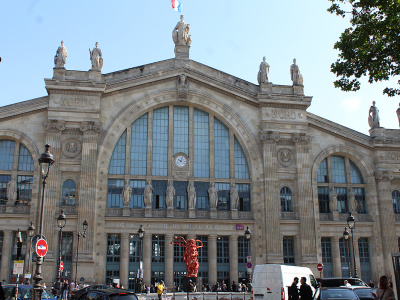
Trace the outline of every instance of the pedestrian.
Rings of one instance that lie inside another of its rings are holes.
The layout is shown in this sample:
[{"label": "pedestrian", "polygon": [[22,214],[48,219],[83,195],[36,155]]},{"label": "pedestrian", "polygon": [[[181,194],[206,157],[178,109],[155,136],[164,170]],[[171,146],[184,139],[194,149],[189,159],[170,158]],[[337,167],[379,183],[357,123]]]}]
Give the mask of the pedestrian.
[{"label": "pedestrian", "polygon": [[288,288],[288,290],[289,300],[299,300],[299,291],[297,286],[299,281],[298,277],[294,277],[292,285]]},{"label": "pedestrian", "polygon": [[235,281],[233,281],[231,287],[232,292],[237,292],[237,283],[236,285]]},{"label": "pedestrian", "polygon": [[311,287],[306,283],[306,277],[301,277],[300,281],[301,283],[299,294],[301,300],[311,300],[313,299],[313,295]]},{"label": "pedestrian", "polygon": [[70,291],[74,291],[75,289],[75,285],[74,281],[71,281],[70,286]]},{"label": "pedestrian", "polygon": [[5,300],[5,295],[1,282],[0,285],[0,300]]},{"label": "pedestrian", "polygon": [[64,300],[68,300],[69,285],[68,280],[69,279],[64,279],[63,287],[63,291],[62,298]]},{"label": "pedestrian", "polygon": [[371,280],[370,280],[368,285],[370,286],[368,287],[374,288],[374,282]]},{"label": "pedestrian", "polygon": [[381,276],[379,282],[379,287],[376,291],[376,293],[371,292],[374,298],[374,300],[395,300],[395,298],[393,290],[389,285],[389,278],[386,276]]},{"label": "pedestrian", "polygon": [[152,284],[150,287],[150,293],[155,293],[155,288]]},{"label": "pedestrian", "polygon": [[164,281],[160,280],[162,281],[159,283],[157,287],[157,291],[158,299],[161,300],[162,300],[162,295],[165,288]]}]

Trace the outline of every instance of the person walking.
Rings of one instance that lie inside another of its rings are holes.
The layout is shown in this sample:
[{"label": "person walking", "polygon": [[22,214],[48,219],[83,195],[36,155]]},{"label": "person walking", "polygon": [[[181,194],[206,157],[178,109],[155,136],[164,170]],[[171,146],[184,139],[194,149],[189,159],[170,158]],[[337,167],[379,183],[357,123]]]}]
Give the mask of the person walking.
[{"label": "person walking", "polygon": [[389,285],[389,278],[386,276],[381,276],[379,282],[379,287],[376,291],[376,293],[371,292],[374,298],[374,300],[395,300],[395,296],[393,290]]},{"label": "person walking", "polygon": [[292,285],[288,288],[288,290],[289,300],[299,300],[299,291],[297,286],[299,281],[298,277],[294,277]]},{"label": "person walking", "polygon": [[299,294],[301,300],[311,300],[313,299],[313,295],[311,287],[306,283],[306,277],[301,277],[300,281],[301,283]]},{"label": "person walking", "polygon": [[65,279],[63,283],[63,287],[62,300],[68,300],[69,285],[68,280],[69,279]]},{"label": "person walking", "polygon": [[162,281],[159,283],[157,287],[157,291],[158,299],[161,300],[162,300],[162,295],[165,288],[164,281],[160,280]]}]

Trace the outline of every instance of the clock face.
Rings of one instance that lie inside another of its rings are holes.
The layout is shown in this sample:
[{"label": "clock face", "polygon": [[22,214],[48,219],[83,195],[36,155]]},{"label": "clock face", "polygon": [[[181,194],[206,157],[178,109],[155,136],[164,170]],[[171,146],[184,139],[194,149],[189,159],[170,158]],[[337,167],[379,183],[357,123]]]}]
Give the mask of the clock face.
[{"label": "clock face", "polygon": [[179,167],[184,167],[186,165],[187,161],[185,157],[180,155],[181,156],[177,156],[176,159],[176,165]]}]

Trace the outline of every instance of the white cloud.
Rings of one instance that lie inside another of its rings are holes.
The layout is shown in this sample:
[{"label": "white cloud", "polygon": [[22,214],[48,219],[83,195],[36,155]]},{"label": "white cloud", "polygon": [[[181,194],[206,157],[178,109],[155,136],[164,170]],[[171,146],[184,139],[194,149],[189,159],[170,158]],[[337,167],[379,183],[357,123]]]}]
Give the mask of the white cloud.
[{"label": "white cloud", "polygon": [[346,112],[353,112],[358,110],[360,106],[361,100],[360,98],[347,98],[342,101],[341,106],[342,107],[344,108]]}]

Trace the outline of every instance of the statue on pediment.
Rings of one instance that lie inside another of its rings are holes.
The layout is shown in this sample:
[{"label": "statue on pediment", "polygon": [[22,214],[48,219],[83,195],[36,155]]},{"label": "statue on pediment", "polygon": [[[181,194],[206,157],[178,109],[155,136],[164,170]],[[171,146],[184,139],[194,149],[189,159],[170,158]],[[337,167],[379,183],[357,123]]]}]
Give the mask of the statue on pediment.
[{"label": "statue on pediment", "polygon": [[91,51],[89,47],[90,58],[92,66],[91,70],[101,71],[103,65],[103,61],[101,49],[97,47],[99,46],[98,42],[96,42],[95,47]]},{"label": "statue on pediment", "polygon": [[260,84],[268,82],[268,78],[270,65],[266,62],[266,58],[264,55],[263,60],[260,64],[259,69],[259,71],[257,77],[258,83]]},{"label": "statue on pediment", "polygon": [[338,203],[337,198],[338,194],[337,193],[332,186],[330,190],[330,195],[329,208],[331,213],[335,211],[338,211]]},{"label": "statue on pediment", "polygon": [[180,19],[180,20],[175,27],[172,34],[173,42],[174,40],[175,45],[185,45],[189,46],[191,43],[191,36],[189,35],[190,25],[191,24],[187,24],[184,20],[184,16],[182,15],[181,14]]},{"label": "statue on pediment", "polygon": [[16,201],[17,196],[17,192],[16,179],[14,174],[11,178],[11,179],[7,184],[7,188],[6,192],[8,204],[11,205]]},{"label": "statue on pediment", "polygon": [[146,185],[144,191],[144,202],[145,208],[150,208],[152,207],[153,193],[154,190],[151,184],[151,180],[149,178],[146,183]]},{"label": "statue on pediment", "polygon": [[197,196],[196,195],[196,191],[192,181],[190,181],[188,186],[187,188],[189,209],[195,209],[196,204],[196,200]]},{"label": "statue on pediment", "polygon": [[238,191],[235,185],[235,183],[233,183],[231,188],[230,193],[231,209],[237,209],[239,204],[239,196]]},{"label": "statue on pediment", "polygon": [[218,195],[216,187],[214,182],[211,182],[211,185],[209,189],[208,190],[209,198],[210,208],[212,209],[216,209],[218,205]]},{"label": "statue on pediment", "polygon": [[130,203],[132,192],[132,188],[131,188],[129,183],[129,179],[125,179],[125,184],[122,192],[123,200],[123,206],[128,208],[130,207]]},{"label": "statue on pediment", "polygon": [[175,193],[175,188],[174,188],[172,180],[168,180],[168,184],[166,192],[166,202],[167,208],[173,208],[174,204],[173,203],[176,192]]},{"label": "statue on pediment", "polygon": [[303,85],[303,77],[300,72],[298,65],[296,63],[296,59],[293,59],[293,63],[290,68],[290,72],[292,83],[293,81],[293,85]]},{"label": "statue on pediment", "polygon": [[396,111],[396,113],[398,117],[399,123],[399,127],[400,125],[400,104],[399,102],[399,107]]},{"label": "statue on pediment", "polygon": [[371,107],[370,107],[368,119],[368,123],[371,129],[375,128],[379,128],[380,126],[379,110],[378,109],[375,105],[376,103],[374,100],[373,103]]},{"label": "statue on pediment", "polygon": [[61,41],[61,46],[58,47],[56,54],[54,58],[55,68],[64,68],[64,66],[66,62],[67,55],[68,53],[66,48],[64,45],[64,41]]}]

